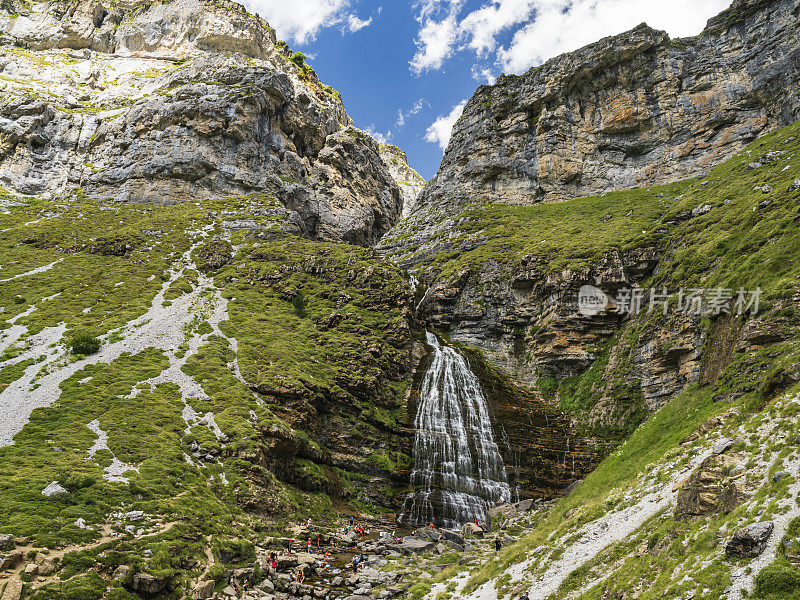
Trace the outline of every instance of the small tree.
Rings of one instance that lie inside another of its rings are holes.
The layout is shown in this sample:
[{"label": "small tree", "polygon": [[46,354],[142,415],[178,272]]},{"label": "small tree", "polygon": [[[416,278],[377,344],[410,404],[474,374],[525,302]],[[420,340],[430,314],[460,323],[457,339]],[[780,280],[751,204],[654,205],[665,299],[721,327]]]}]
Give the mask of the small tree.
[{"label": "small tree", "polygon": [[73,354],[89,355],[97,353],[100,349],[101,343],[99,339],[86,332],[78,332],[70,339],[69,344],[71,350]]}]

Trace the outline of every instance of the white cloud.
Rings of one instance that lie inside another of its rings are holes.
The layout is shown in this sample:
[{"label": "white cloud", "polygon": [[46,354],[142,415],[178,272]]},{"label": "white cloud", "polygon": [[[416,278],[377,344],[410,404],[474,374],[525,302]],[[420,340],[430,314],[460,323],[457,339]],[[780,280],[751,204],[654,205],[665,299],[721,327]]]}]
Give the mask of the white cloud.
[{"label": "white cloud", "polygon": [[402,109],[398,109],[398,117],[396,123],[398,127],[404,127],[407,118],[417,115],[424,108],[431,108],[430,103],[425,98],[421,98],[415,102],[411,109],[404,111]]},{"label": "white cloud", "polygon": [[532,16],[536,2],[532,0],[494,0],[489,4],[467,15],[461,22],[459,27],[463,35],[468,37],[468,47],[480,55],[495,49],[496,45],[495,37],[501,32],[513,26],[526,21]]},{"label": "white cloud", "polygon": [[708,19],[725,9],[731,0],[672,0],[668,3],[656,0],[567,0],[541,1],[537,3],[537,13],[534,21],[516,32],[508,48],[501,48],[498,53],[498,62],[506,72],[520,73],[559,54],[577,49],[607,36],[619,34],[645,22],[653,28],[665,30],[673,37],[684,37],[699,34]]},{"label": "white cloud", "polygon": [[[496,51],[496,63],[506,72],[519,73],[561,53],[573,50],[607,36],[622,33],[645,21],[653,28],[666,30],[673,38],[699,34],[708,19],[727,7],[731,0],[593,0],[486,0],[476,9],[463,14],[464,0],[419,0],[415,6],[420,29],[416,39],[417,51],[410,63],[412,72],[417,74],[441,68],[449,58],[459,51],[470,50],[480,57]],[[510,43],[498,49],[498,35],[504,32],[514,33]]]},{"label": "white cloud", "polygon": [[466,98],[454,107],[448,115],[440,116],[427,128],[425,138],[426,141],[438,144],[443,151],[447,149],[451,136],[453,127],[460,117],[467,102]]},{"label": "white cloud", "polygon": [[392,138],[392,133],[390,130],[384,133],[379,132],[375,129],[374,125],[371,125],[366,128],[363,131],[369,135],[379,143],[388,143]]},{"label": "white cloud", "polygon": [[245,0],[245,4],[250,10],[263,16],[275,30],[280,39],[300,44],[304,44],[313,41],[322,28],[343,26],[344,30],[355,32],[371,24],[372,18],[363,20],[351,11],[351,0]]},{"label": "white cloud", "polygon": [[472,77],[476,80],[491,85],[495,83],[498,76],[493,69],[486,66],[474,65],[472,68]]},{"label": "white cloud", "polygon": [[458,35],[458,26],[456,10],[454,10],[440,21],[429,19],[424,22],[416,40],[417,51],[410,63],[412,72],[418,74],[431,69],[435,70],[441,68],[443,62],[453,54]]},{"label": "white cloud", "polygon": [[361,19],[353,13],[348,16],[347,27],[348,31],[352,33],[359,31],[367,27],[371,24],[373,19],[371,17],[367,19]]}]

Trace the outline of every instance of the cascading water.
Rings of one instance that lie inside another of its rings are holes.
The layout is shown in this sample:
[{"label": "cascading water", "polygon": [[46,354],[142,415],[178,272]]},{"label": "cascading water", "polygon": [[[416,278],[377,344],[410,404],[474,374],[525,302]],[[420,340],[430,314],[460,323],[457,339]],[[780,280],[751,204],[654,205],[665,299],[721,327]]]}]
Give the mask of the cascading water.
[{"label": "cascading water", "polygon": [[434,348],[434,359],[424,378],[415,423],[416,432],[413,450],[414,466],[411,476],[411,484],[414,490],[406,499],[400,519],[416,525],[434,523],[438,526],[453,528],[476,519],[485,523],[489,509],[495,504],[512,498],[503,459],[495,442],[486,400],[477,377],[470,370],[466,360],[452,348],[441,346],[435,335],[427,332],[427,343]]}]

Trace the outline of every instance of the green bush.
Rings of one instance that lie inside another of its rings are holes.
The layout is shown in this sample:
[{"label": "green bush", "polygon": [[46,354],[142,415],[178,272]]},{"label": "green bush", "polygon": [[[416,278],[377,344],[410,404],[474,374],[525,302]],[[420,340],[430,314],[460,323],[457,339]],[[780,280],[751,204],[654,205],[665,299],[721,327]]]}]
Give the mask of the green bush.
[{"label": "green bush", "polygon": [[755,580],[755,597],[760,598],[797,598],[800,591],[800,570],[790,565],[778,563],[773,563],[761,571],[757,576]]},{"label": "green bush", "polygon": [[300,67],[305,63],[306,55],[298,51],[293,53],[290,60]]},{"label": "green bush", "polygon": [[99,600],[104,594],[106,590],[106,583],[95,573],[91,573],[85,576],[76,577],[67,581],[55,583],[43,586],[32,596],[32,600]]},{"label": "green bush", "polygon": [[71,350],[73,354],[91,355],[96,353],[99,351],[101,344],[100,340],[90,334],[83,332],[79,332],[70,339],[69,344]]}]

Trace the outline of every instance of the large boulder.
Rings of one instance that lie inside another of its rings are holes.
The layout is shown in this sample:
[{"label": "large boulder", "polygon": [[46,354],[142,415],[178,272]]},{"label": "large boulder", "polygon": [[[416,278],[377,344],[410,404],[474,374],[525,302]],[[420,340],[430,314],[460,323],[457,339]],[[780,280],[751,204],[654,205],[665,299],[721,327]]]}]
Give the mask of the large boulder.
[{"label": "large boulder", "polygon": [[214,592],[215,581],[211,580],[206,580],[198,583],[193,590],[191,596],[193,600],[205,600],[212,597]]},{"label": "large boulder", "polygon": [[730,472],[733,467],[741,462],[741,457],[734,454],[715,454],[703,462],[692,475],[683,482],[678,493],[674,515],[675,520],[684,520],[713,513],[727,513],[734,509],[743,497],[743,490],[741,484],[731,478]]},{"label": "large boulder", "polygon": [[54,498],[62,496],[68,494],[68,491],[57,481],[53,481],[44,488],[41,493],[46,498]]},{"label": "large boulder", "polygon": [[406,536],[400,546],[400,547],[405,554],[409,554],[427,552],[433,550],[435,547],[435,542],[430,541],[411,536]]},{"label": "large boulder", "polygon": [[13,545],[14,541],[13,535],[9,534],[2,534],[0,537],[0,550],[5,550]]},{"label": "large boulder", "polygon": [[167,586],[169,584],[170,578],[157,578],[147,573],[138,573],[132,577],[130,586],[133,590],[147,594],[156,594],[164,590]]},{"label": "large boulder", "polygon": [[753,558],[760,555],[764,550],[774,529],[774,522],[760,522],[748,526],[736,532],[731,540],[726,544],[725,551],[728,556],[743,558]]}]

